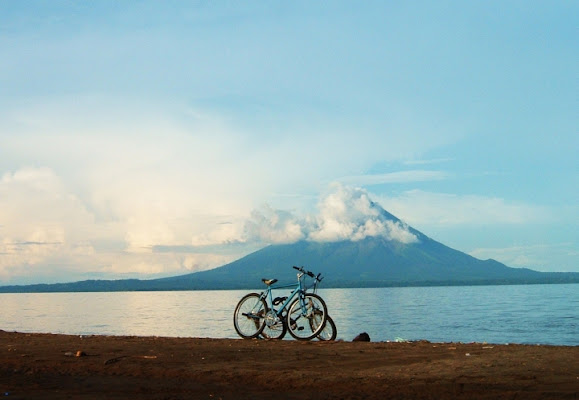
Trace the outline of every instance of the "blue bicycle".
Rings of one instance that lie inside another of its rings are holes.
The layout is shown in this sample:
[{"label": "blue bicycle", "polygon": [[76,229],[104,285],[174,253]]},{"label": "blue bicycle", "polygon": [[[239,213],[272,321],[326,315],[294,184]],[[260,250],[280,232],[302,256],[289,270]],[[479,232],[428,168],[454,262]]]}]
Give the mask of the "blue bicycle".
[{"label": "blue bicycle", "polygon": [[[272,339],[282,339],[287,330],[296,340],[309,340],[315,337],[324,329],[327,318],[327,307],[323,299],[315,293],[308,293],[304,281],[305,275],[316,280],[316,275],[302,267],[292,267],[298,271],[296,284],[272,287],[278,279],[261,279],[268,287],[261,293],[251,293],[244,296],[237,305],[234,314],[234,326],[237,333],[243,338],[254,338],[263,333],[265,337]],[[294,288],[288,297],[273,298],[272,289]]]}]

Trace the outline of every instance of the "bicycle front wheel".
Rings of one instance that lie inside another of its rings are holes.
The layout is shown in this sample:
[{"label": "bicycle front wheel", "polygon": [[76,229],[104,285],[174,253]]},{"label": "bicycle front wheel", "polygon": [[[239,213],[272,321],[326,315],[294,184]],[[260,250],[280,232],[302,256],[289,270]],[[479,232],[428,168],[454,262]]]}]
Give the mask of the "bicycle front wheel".
[{"label": "bicycle front wheel", "polygon": [[287,327],[291,336],[298,340],[309,340],[315,337],[324,327],[327,317],[327,308],[323,299],[316,294],[309,293],[302,295],[291,304],[287,316]]},{"label": "bicycle front wheel", "polygon": [[236,306],[233,319],[235,330],[242,338],[248,339],[257,337],[263,330],[266,322],[265,318],[267,311],[267,306],[264,300],[256,293],[250,293],[243,297]]}]

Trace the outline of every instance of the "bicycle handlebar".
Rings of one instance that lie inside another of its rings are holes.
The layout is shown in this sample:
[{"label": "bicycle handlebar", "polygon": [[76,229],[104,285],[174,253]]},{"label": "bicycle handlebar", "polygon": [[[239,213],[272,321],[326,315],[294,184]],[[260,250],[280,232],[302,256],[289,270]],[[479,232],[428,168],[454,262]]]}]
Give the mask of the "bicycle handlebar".
[{"label": "bicycle handlebar", "polygon": [[[316,278],[315,277],[314,273],[311,272],[306,270],[302,267],[293,266],[293,268],[305,274],[306,274],[312,278]],[[318,274],[318,278],[320,275],[321,274]]]}]

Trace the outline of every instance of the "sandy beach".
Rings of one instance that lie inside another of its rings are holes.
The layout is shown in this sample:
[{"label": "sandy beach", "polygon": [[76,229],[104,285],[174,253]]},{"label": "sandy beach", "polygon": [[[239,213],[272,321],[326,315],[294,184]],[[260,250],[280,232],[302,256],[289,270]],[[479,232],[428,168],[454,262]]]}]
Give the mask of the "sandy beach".
[{"label": "sandy beach", "polygon": [[102,336],[82,336],[20,333],[0,331],[0,393],[4,399],[261,399],[269,398],[292,399],[577,399],[579,395],[579,346],[511,345],[414,342],[408,343],[366,342],[310,342],[227,339]]}]

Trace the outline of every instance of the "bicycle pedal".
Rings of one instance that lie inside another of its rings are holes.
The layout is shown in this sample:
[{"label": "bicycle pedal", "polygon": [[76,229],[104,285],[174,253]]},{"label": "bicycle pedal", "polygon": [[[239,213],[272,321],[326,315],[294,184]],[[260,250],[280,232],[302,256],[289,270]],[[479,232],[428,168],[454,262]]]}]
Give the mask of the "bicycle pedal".
[{"label": "bicycle pedal", "polygon": [[300,327],[302,326],[298,327],[297,331],[298,330],[299,331],[304,330],[304,327]]}]

